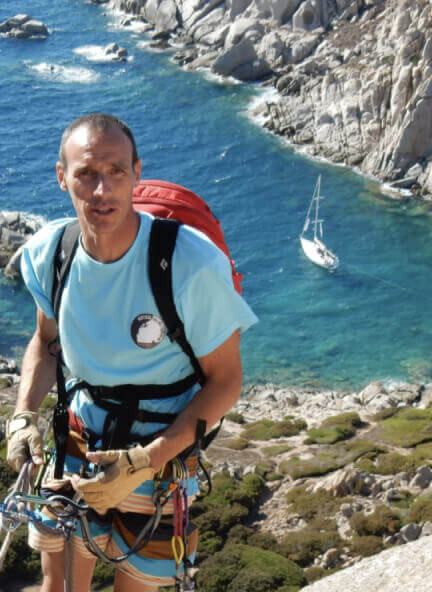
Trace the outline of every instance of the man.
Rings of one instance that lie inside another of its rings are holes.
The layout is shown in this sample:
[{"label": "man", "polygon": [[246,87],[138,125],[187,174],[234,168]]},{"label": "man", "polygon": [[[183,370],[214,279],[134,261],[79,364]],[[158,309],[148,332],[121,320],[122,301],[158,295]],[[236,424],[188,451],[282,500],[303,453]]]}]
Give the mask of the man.
[{"label": "man", "polygon": [[[130,128],[115,117],[103,114],[92,114],[75,120],[63,134],[57,166],[57,177],[61,189],[69,193],[79,221],[81,236],[63,292],[57,326],[51,301],[54,253],[61,233],[70,220],[59,220],[49,224],[33,237],[22,255],[23,277],[37,304],[37,327],[23,358],[22,375],[15,412],[8,429],[8,462],[18,471],[29,454],[35,465],[42,464],[41,441],[37,426],[37,410],[55,380],[56,362],[49,347],[59,334],[65,365],[76,380],[86,382],[89,388],[77,388],[71,404],[72,417],[92,435],[93,452],[87,452],[87,461],[105,466],[106,470],[88,479],[78,477],[79,463],[68,454],[65,466],[65,475],[88,504],[102,516],[114,505],[120,513],[149,514],[154,486],[153,476],[172,459],[195,442],[197,421],[204,420],[208,427],[216,423],[238,399],[241,389],[241,365],[239,351],[239,333],[255,322],[256,318],[243,300],[233,289],[228,260],[211,242],[189,227],[180,227],[173,258],[173,289],[176,307],[205,376],[204,386],[193,385],[175,397],[141,401],[140,408],[156,413],[162,411],[177,414],[172,424],[133,422],[130,450],[99,452],[107,411],[94,403],[92,385],[163,385],[180,382],[191,373],[190,363],[179,347],[168,338],[149,287],[146,257],[152,216],[137,213],[132,206],[132,193],[141,176],[141,164]],[[175,571],[175,561],[133,554],[116,569],[115,592],[155,592],[159,586],[172,584]],[[63,544],[32,530],[29,537],[30,545],[40,550],[44,577],[41,592],[63,592]],[[74,592],[89,592],[95,561],[78,535],[74,537]],[[127,547],[121,528],[95,524],[94,539],[112,555],[121,554]],[[192,475],[185,481],[190,499],[197,493],[196,479]]]}]

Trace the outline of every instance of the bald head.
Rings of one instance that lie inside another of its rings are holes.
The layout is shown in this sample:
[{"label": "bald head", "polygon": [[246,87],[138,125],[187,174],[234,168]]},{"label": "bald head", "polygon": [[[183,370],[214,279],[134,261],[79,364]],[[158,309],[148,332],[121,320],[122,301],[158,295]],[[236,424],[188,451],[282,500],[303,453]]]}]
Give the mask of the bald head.
[{"label": "bald head", "polygon": [[65,147],[67,142],[74,131],[81,127],[86,127],[90,130],[104,134],[112,131],[119,130],[127,137],[131,145],[132,167],[137,163],[138,157],[136,145],[134,137],[129,127],[122,121],[113,115],[101,113],[93,113],[81,117],[75,120],[67,127],[62,136],[59,152],[59,160],[66,171],[67,165],[66,151]]}]

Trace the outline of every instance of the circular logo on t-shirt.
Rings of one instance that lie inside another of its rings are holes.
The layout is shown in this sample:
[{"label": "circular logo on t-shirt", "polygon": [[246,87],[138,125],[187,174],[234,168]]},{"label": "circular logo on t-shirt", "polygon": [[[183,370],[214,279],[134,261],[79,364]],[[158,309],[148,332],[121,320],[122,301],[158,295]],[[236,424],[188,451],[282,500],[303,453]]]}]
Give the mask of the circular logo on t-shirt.
[{"label": "circular logo on t-shirt", "polygon": [[162,320],[154,315],[145,313],[137,316],[133,321],[131,327],[131,334],[134,341],[139,347],[147,349],[155,347],[162,342],[166,332],[166,328]]}]

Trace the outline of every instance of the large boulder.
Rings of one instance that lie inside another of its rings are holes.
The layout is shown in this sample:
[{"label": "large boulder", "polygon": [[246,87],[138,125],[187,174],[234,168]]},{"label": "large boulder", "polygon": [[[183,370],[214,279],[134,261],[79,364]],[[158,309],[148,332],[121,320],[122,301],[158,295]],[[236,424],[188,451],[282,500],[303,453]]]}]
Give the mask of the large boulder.
[{"label": "large boulder", "polygon": [[48,30],[46,26],[42,22],[37,20],[31,19],[22,24],[20,28],[23,32],[29,36],[48,36]]},{"label": "large boulder", "polygon": [[107,45],[104,49],[104,53],[112,59],[112,61],[119,61],[121,62],[126,61],[128,53],[125,48],[118,45],[118,44],[114,42]]},{"label": "large boulder", "polygon": [[29,15],[23,14],[19,14],[8,19],[0,24],[0,33],[7,33],[12,30],[20,27],[31,18]]},{"label": "large boulder", "polygon": [[32,19],[29,15],[23,14],[19,14],[8,19],[0,24],[0,32],[12,37],[19,38],[25,38],[37,36],[38,37],[46,37],[49,33],[47,27],[40,21]]},{"label": "large boulder", "polygon": [[243,40],[223,51],[214,62],[212,69],[215,73],[225,76],[229,76],[237,68],[253,60],[257,59],[256,49],[251,41],[247,39],[241,39]]},{"label": "large boulder", "polygon": [[224,76],[232,76],[238,80],[247,81],[257,80],[261,79],[271,72],[271,67],[265,60],[257,55],[256,49],[252,41],[245,36],[241,41],[230,47],[220,54],[213,64],[212,69],[213,72]]},{"label": "large boulder", "polygon": [[179,24],[177,17],[177,8],[174,0],[148,0],[144,9],[144,15],[145,19],[155,26],[156,31],[163,32],[171,32],[176,30]]},{"label": "large boulder", "polygon": [[283,40],[277,31],[272,31],[264,36],[257,47],[257,52],[260,58],[264,59],[269,64],[273,67],[280,66],[284,64],[288,55],[287,49]]},{"label": "large boulder", "polygon": [[264,36],[265,30],[262,23],[252,18],[239,18],[231,26],[225,41],[225,47],[228,48],[237,44],[244,38],[245,38],[254,43],[260,40]]},{"label": "large boulder", "polygon": [[326,0],[307,0],[301,3],[300,6],[293,16],[293,26],[295,29],[312,30],[323,27],[325,28],[328,23],[328,10]]},{"label": "large boulder", "polygon": [[41,227],[44,222],[42,218],[32,215],[19,212],[4,211],[0,211],[0,268],[5,268],[5,273],[10,277],[16,277],[19,273],[19,263],[21,248],[30,237],[35,232]]},{"label": "large boulder", "polygon": [[298,8],[302,1],[303,0],[274,0],[271,5],[272,18],[279,26],[289,21]]},{"label": "large boulder", "polygon": [[234,20],[238,16],[244,13],[244,12],[251,2],[251,0],[226,0],[226,9],[229,15],[230,20]]},{"label": "large boulder", "polygon": [[245,82],[250,81],[256,81],[261,80],[270,74],[273,71],[267,61],[261,58],[258,58],[251,61],[241,65],[233,70],[230,75],[237,79]]}]

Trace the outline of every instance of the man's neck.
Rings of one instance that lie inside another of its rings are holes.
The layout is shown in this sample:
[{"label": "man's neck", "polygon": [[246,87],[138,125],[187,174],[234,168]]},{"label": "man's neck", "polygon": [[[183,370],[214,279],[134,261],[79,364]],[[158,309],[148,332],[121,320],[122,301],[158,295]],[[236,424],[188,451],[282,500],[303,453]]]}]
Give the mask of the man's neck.
[{"label": "man's neck", "polygon": [[139,215],[134,212],[134,217],[126,224],[124,229],[118,229],[114,232],[94,232],[88,228],[82,228],[82,243],[85,250],[93,259],[103,263],[109,263],[119,260],[130,249],[134,242],[138,233],[140,222]]}]

